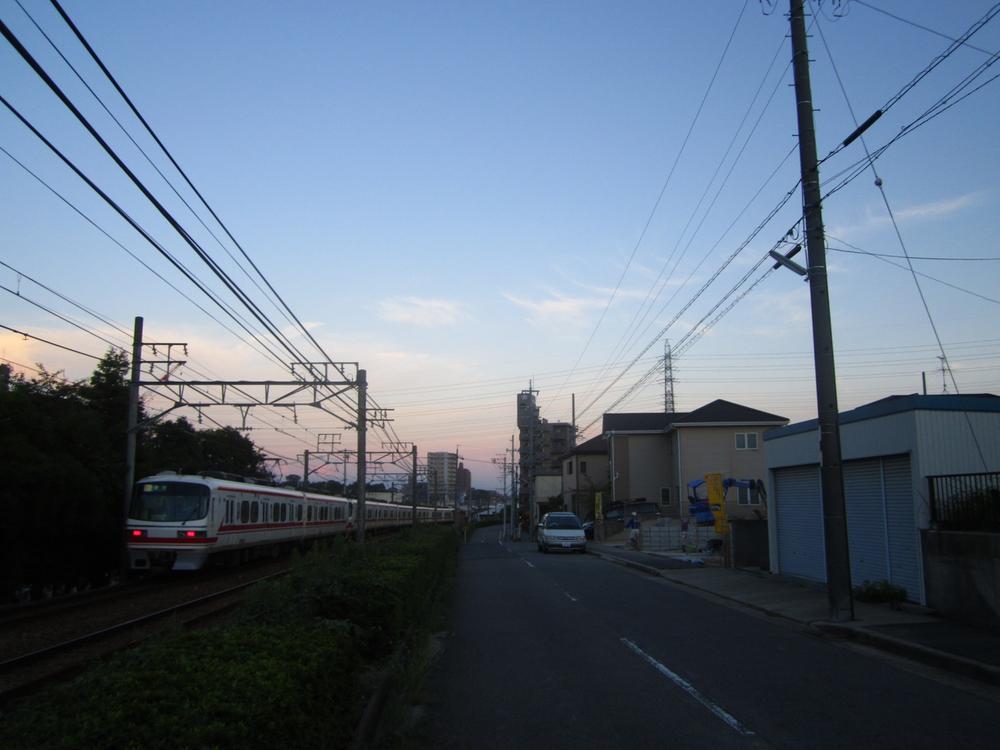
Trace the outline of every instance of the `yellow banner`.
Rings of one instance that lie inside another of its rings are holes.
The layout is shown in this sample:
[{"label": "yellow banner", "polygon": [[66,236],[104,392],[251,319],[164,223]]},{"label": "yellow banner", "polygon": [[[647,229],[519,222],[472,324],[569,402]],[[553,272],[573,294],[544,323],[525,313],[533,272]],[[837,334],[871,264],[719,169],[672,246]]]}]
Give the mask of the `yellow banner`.
[{"label": "yellow banner", "polygon": [[594,497],[595,507],[594,505],[595,520],[603,520],[602,496],[602,492],[596,492]]},{"label": "yellow banner", "polygon": [[728,523],[725,508],[725,493],[723,485],[722,473],[709,473],[704,476],[707,489],[709,506],[715,518],[714,528],[716,532],[722,534],[728,532]]}]

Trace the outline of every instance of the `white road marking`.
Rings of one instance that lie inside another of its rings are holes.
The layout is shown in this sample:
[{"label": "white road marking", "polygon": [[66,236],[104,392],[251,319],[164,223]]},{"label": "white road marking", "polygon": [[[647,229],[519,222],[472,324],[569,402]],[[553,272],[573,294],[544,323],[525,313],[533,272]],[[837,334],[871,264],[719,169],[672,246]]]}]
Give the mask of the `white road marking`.
[{"label": "white road marking", "polygon": [[532,568],[536,567],[529,561],[523,558],[521,558],[523,562],[531,568]]},{"label": "white road marking", "polygon": [[745,736],[751,736],[755,733],[748,729],[734,717],[722,708],[702,695],[693,685],[645,652],[633,642],[626,638],[621,638],[623,643],[661,673],[690,695],[733,729]]}]

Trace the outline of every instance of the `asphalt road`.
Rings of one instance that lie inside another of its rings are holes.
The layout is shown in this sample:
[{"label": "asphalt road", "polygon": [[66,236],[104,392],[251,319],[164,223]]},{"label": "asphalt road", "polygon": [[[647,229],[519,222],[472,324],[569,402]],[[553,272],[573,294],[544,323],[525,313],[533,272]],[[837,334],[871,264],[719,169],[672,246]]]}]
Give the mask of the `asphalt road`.
[{"label": "asphalt road", "polygon": [[500,543],[495,528],[478,531],[462,551],[450,632],[426,688],[426,719],[419,732],[428,747],[439,748],[822,748],[1000,748],[1000,707],[991,697],[903,668],[889,659],[825,639],[797,627],[707,599],[670,583],[584,554],[541,554],[529,543]]}]

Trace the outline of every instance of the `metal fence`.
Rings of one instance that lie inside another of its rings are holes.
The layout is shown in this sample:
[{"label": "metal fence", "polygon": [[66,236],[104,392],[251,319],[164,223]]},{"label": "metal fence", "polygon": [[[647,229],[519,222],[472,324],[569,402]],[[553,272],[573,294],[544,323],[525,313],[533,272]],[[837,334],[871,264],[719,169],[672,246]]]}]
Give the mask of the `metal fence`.
[{"label": "metal fence", "polygon": [[952,475],[929,476],[932,521],[938,529],[970,531],[1000,531],[1000,472]]}]

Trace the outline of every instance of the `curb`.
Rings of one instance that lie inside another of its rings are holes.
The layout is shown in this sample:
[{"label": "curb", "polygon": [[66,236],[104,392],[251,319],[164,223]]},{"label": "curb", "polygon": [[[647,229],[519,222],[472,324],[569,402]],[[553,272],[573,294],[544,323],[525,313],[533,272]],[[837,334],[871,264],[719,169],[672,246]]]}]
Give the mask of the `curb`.
[{"label": "curb", "polygon": [[639,570],[648,574],[662,577],[662,570],[639,562],[592,550],[588,546],[587,553],[595,556],[601,559],[607,560],[625,567],[630,567]]},{"label": "curb", "polygon": [[937,668],[966,676],[991,685],[1000,686],[1000,668],[947,652],[866,629],[825,622],[812,623],[812,627],[825,634],[846,638],[924,663]]}]

